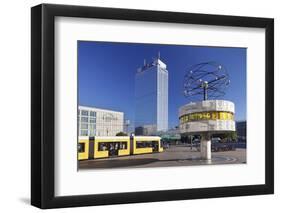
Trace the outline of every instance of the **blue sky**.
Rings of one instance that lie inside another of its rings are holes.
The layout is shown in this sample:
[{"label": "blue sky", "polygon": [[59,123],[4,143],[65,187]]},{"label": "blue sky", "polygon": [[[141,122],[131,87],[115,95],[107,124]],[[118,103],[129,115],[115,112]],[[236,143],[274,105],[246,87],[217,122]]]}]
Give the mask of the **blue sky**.
[{"label": "blue sky", "polygon": [[189,103],[191,100],[183,96],[183,78],[190,66],[203,62],[214,61],[223,65],[227,70],[231,81],[225,95],[219,99],[234,101],[236,109],[235,120],[246,120],[246,48],[240,48],[211,47],[197,46],[149,44],[125,43],[102,42],[86,41],[78,41],[78,95],[79,105],[91,106],[96,107],[120,111],[125,112],[125,118],[130,120],[133,124],[134,120],[134,82],[135,74],[138,68],[143,65],[144,58],[148,63],[157,56],[159,50],[161,53],[161,60],[167,64],[167,68],[169,72],[169,127],[173,127],[178,125],[178,108],[183,105]]}]

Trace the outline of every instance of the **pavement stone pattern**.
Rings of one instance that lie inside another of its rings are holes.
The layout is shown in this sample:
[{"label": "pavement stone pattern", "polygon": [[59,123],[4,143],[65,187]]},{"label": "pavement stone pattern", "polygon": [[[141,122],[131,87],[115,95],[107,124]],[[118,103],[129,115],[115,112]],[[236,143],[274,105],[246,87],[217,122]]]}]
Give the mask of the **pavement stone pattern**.
[{"label": "pavement stone pattern", "polygon": [[181,146],[171,146],[162,153],[157,153],[125,156],[108,158],[102,159],[98,159],[79,161],[78,165],[80,170],[91,169],[126,168],[138,168],[159,167],[182,166],[209,165],[226,164],[241,164],[246,163],[246,149],[242,148],[238,148],[234,151],[230,151],[212,152],[212,161],[201,160],[200,156],[200,152],[185,145]]}]

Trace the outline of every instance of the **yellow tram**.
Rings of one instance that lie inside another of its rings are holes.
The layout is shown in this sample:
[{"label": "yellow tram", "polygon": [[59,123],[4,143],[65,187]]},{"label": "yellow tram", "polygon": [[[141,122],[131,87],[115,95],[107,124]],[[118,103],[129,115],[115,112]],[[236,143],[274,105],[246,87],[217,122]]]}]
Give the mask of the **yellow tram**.
[{"label": "yellow tram", "polygon": [[157,136],[131,136],[133,137],[125,136],[98,136],[92,137],[84,136],[80,136],[78,144],[78,160],[105,158],[116,156],[122,156],[140,154],[159,152],[163,152],[163,148],[161,142],[161,138]]}]

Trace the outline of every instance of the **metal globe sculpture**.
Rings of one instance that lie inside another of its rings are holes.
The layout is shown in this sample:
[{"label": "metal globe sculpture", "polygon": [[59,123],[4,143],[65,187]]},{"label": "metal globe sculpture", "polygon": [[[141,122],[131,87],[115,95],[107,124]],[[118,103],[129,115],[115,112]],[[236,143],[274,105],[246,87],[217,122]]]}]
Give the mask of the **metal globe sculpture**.
[{"label": "metal globe sculpture", "polygon": [[184,96],[187,97],[197,97],[197,98],[201,96],[204,100],[210,99],[214,99],[223,96],[225,93],[225,91],[228,86],[230,82],[228,74],[226,69],[223,65],[216,62],[206,62],[202,63],[196,64],[190,67],[184,77]]},{"label": "metal globe sculpture", "polygon": [[179,125],[181,134],[194,135],[200,135],[201,139],[200,146],[201,158],[207,160],[211,160],[211,138],[213,134],[218,134],[235,131],[235,122],[234,120],[235,106],[233,102],[225,100],[219,100],[218,98],[225,95],[226,89],[230,83],[229,76],[226,69],[222,64],[215,62],[207,62],[196,64],[190,67],[184,77],[184,96],[191,99],[200,99],[196,102],[191,102],[179,108]]}]

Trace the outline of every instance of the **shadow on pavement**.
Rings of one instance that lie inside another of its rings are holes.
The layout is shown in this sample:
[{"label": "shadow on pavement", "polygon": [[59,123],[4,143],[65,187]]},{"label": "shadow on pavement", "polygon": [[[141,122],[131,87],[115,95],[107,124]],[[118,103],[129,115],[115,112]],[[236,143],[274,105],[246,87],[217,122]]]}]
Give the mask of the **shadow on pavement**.
[{"label": "shadow on pavement", "polygon": [[[137,159],[113,159],[107,160],[109,159],[94,161],[96,160],[87,161],[83,161],[79,162],[79,169],[94,169],[92,168],[98,169],[117,168],[128,167],[141,166],[146,167],[146,165],[157,162],[161,162],[164,164],[160,166],[160,167],[165,166],[170,166],[168,162],[174,162],[181,163],[186,162],[187,164],[185,165],[202,165],[207,164],[205,165],[214,164],[221,164],[234,163],[238,160],[236,158],[220,156],[216,157],[213,157],[211,162],[206,163],[206,160],[202,160],[200,157],[193,157],[181,159],[171,159],[161,160],[153,158]],[[179,163],[178,166],[182,166]],[[159,167],[159,166],[160,165],[156,166],[154,167]]]},{"label": "shadow on pavement", "polygon": [[79,162],[79,169],[83,169],[100,168],[117,168],[135,166],[143,165],[152,163],[160,160],[153,158],[147,158],[145,159],[119,159],[113,160],[115,159],[109,160],[105,160],[93,161],[95,160],[89,161],[83,161]]}]

